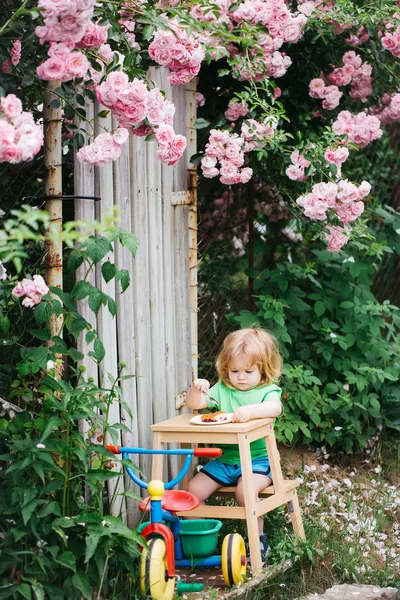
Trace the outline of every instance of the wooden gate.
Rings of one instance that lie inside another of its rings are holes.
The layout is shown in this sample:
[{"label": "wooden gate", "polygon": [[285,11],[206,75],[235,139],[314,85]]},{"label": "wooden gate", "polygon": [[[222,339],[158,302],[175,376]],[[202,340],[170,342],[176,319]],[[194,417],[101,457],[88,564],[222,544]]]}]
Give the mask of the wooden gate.
[{"label": "wooden gate", "polygon": [[[113,280],[107,284],[101,279],[100,266],[87,277],[91,283],[115,299],[117,304],[117,314],[115,318],[103,306],[96,318],[83,300],[79,310],[98,332],[107,351],[99,372],[91,357],[85,359],[86,375],[96,382],[108,384],[108,374],[116,377],[118,361],[126,363],[124,374],[135,374],[134,378],[122,381],[123,396],[132,414],[133,419],[114,401],[109,422],[119,422],[129,427],[129,432],[121,432],[121,445],[150,448],[152,444],[150,425],[173,416],[182,410],[183,396],[197,371],[197,252],[196,173],[188,159],[196,152],[196,134],[194,123],[196,110],[194,81],[184,86],[171,86],[167,78],[169,71],[164,68],[152,68],[148,75],[175,105],[174,130],[186,136],[188,143],[185,154],[174,167],[169,167],[156,158],[157,142],[145,142],[142,138],[131,136],[120,157],[115,163],[98,168],[75,162],[75,195],[101,197],[98,202],[80,198],[75,201],[75,219],[84,221],[103,220],[115,207],[119,208],[121,227],[135,234],[139,240],[139,248],[135,259],[118,243],[110,259],[120,269],[127,269],[131,276],[131,286],[122,294]],[[137,516],[135,504],[117,494],[113,507],[114,514],[126,515],[129,525],[135,524]],[[109,493],[122,492],[129,482],[116,478],[109,484]],[[151,471],[151,457],[142,457],[136,461],[147,479]],[[98,133],[115,127],[110,117],[95,120]],[[93,118],[102,107],[88,106],[88,119]],[[81,336],[77,347],[87,355],[85,338]],[[178,464],[172,463],[169,467],[174,474]]]}]

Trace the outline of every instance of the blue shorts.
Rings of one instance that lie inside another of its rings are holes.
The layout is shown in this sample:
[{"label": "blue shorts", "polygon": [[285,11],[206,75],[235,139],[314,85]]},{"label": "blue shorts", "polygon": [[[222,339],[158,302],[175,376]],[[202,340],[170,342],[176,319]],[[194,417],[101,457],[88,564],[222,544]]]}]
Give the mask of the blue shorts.
[{"label": "blue shorts", "polygon": [[[205,474],[218,483],[222,485],[231,485],[236,486],[239,479],[242,475],[242,471],[241,464],[234,465],[222,463],[219,459],[214,459],[205,465],[200,472]],[[252,469],[253,473],[267,476],[272,479],[272,476],[268,456],[267,456],[252,460]]]}]

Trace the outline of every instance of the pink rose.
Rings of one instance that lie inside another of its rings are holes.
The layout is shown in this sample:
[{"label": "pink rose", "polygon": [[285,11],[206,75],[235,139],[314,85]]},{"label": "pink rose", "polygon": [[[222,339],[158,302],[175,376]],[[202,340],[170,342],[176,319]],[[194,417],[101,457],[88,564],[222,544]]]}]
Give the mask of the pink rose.
[{"label": "pink rose", "polygon": [[114,133],[112,137],[113,137],[114,142],[118,144],[119,145],[123,145],[128,140],[129,136],[128,130],[124,128],[118,128]]},{"label": "pink rose", "polygon": [[39,77],[44,80],[59,80],[63,78],[66,70],[65,61],[57,57],[53,57],[48,59],[39,65],[36,70]]},{"label": "pink rose", "polygon": [[114,71],[108,75],[106,81],[108,84],[117,94],[128,85],[129,79],[127,75],[121,71]]},{"label": "pink rose", "polygon": [[155,134],[156,136],[156,140],[159,145],[163,147],[169,147],[175,137],[175,133],[171,125],[161,124],[156,130]]},{"label": "pink rose", "polygon": [[7,118],[13,119],[20,115],[22,111],[22,105],[21,101],[18,97],[13,94],[9,94],[6,96],[1,98],[1,109],[4,113]]},{"label": "pink rose", "polygon": [[41,275],[34,275],[33,278],[34,283],[36,287],[36,292],[42,295],[46,295],[49,291],[49,289]]},{"label": "pink rose", "polygon": [[331,252],[335,252],[340,251],[341,248],[348,243],[349,239],[348,235],[346,235],[347,229],[343,229],[339,227],[334,227],[328,226],[329,234],[325,233],[325,238],[328,243],[327,250]]},{"label": "pink rose", "polygon": [[66,61],[66,69],[71,78],[76,78],[83,77],[89,69],[89,62],[84,54],[80,52],[72,52],[68,57]]}]

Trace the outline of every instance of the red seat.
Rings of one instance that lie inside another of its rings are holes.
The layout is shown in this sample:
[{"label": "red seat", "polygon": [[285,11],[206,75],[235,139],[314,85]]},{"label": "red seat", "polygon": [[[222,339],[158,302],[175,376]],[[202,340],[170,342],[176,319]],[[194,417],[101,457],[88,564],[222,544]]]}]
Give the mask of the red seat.
[{"label": "red seat", "polygon": [[[199,506],[199,501],[196,496],[195,496],[189,492],[181,490],[167,490],[162,497],[162,509],[169,511],[173,513],[181,511],[189,511],[193,510]],[[147,497],[142,500],[139,506],[139,510],[149,512],[150,510],[150,497]]]}]

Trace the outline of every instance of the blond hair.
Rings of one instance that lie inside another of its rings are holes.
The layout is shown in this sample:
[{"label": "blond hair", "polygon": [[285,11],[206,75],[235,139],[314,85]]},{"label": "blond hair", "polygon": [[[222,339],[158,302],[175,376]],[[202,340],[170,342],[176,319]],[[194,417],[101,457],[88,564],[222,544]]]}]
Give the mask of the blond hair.
[{"label": "blond hair", "polygon": [[238,359],[247,359],[249,367],[257,364],[261,374],[261,380],[258,387],[269,383],[276,382],[280,377],[282,369],[282,360],[279,351],[277,339],[271,333],[259,328],[245,328],[230,333],[225,339],[221,350],[216,361],[216,367],[219,377],[227,387],[232,387],[228,374],[230,365]]}]

